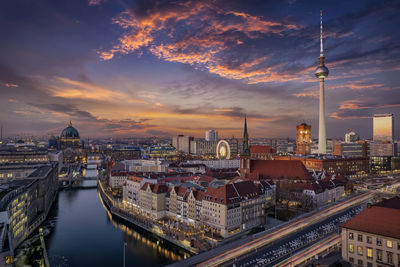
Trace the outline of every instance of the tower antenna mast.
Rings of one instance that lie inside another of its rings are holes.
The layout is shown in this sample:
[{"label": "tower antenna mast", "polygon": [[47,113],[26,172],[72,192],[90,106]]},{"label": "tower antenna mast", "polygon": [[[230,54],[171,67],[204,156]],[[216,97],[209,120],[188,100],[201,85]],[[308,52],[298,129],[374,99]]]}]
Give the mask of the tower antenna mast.
[{"label": "tower antenna mast", "polygon": [[322,15],[322,9],[320,12],[320,57],[323,57],[323,28],[322,17],[323,13]]},{"label": "tower antenna mast", "polygon": [[329,72],[328,68],[324,65],[323,42],[323,34],[322,13],[322,9],[320,12],[320,52],[319,63],[317,68],[315,72],[315,76],[319,79],[320,84],[319,105],[319,125],[318,136],[319,134],[318,143],[318,149],[320,154],[326,154],[326,136],[325,113],[325,106],[324,79],[328,77]]}]

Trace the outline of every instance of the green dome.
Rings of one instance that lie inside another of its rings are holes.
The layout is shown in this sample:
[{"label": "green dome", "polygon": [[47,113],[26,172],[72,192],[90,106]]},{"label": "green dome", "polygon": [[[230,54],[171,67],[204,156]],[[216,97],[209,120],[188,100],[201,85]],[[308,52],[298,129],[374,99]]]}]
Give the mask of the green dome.
[{"label": "green dome", "polygon": [[70,122],[68,127],[63,130],[61,134],[61,138],[80,138],[79,133],[72,125],[72,123]]}]

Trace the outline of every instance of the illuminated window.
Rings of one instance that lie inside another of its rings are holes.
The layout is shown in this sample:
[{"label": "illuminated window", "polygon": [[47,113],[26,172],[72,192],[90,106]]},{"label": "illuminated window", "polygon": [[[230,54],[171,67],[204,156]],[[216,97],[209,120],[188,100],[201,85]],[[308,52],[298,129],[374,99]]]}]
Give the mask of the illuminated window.
[{"label": "illuminated window", "polygon": [[349,251],[350,253],[354,253],[354,245],[353,244],[349,244]]},{"label": "illuminated window", "polygon": [[363,255],[363,247],[359,246],[357,246],[357,254],[359,255]]},{"label": "illuminated window", "polygon": [[393,246],[393,244],[391,240],[387,240],[387,243],[386,244],[388,248],[392,248]]},{"label": "illuminated window", "polygon": [[372,259],[373,255],[372,248],[367,248],[367,258]]}]

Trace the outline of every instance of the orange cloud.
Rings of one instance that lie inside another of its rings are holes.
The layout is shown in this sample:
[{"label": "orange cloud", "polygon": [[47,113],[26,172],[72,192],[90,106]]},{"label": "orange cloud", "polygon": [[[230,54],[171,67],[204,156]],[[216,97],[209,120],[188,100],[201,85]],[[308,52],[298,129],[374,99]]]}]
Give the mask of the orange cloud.
[{"label": "orange cloud", "polygon": [[360,109],[365,108],[361,100],[347,100],[345,101],[344,101],[340,104],[339,109]]},{"label": "orange cloud", "polygon": [[344,116],[337,112],[333,112],[335,113],[331,113],[330,117],[332,118],[344,120],[347,119],[364,119],[371,118],[371,116],[360,116],[356,115],[352,116]]},{"label": "orange cloud", "polygon": [[82,99],[95,100],[109,102],[121,102],[119,101],[134,103],[138,103],[147,104],[147,102],[140,99],[134,98],[127,94],[123,92],[95,85],[91,83],[87,82],[78,81],[63,77],[56,77],[53,82],[48,88],[49,91],[52,96],[65,98],[68,99]]},{"label": "orange cloud", "polygon": [[[299,29],[295,24],[270,20],[246,13],[229,10],[223,10],[216,7],[214,1],[190,1],[182,3],[177,2],[173,7],[166,9],[159,9],[157,4],[153,9],[149,10],[145,16],[138,17],[131,11],[124,11],[112,21],[127,31],[112,48],[106,51],[100,52],[100,57],[104,60],[110,60],[117,54],[129,54],[141,48],[147,47],[151,53],[166,61],[183,63],[202,68],[220,76],[231,79],[244,79],[249,83],[254,83],[297,80],[298,76],[290,74],[279,73],[276,68],[266,67],[267,57],[251,59],[236,66],[229,66],[223,63],[223,53],[228,51],[234,45],[240,45],[244,43],[243,39],[239,39],[241,34],[251,39],[264,35],[281,35],[286,31]],[[177,36],[175,28],[184,25],[189,28],[193,25],[199,25],[198,20],[208,23],[200,29],[196,28],[197,34],[188,36]],[[160,43],[160,39],[165,40]]]},{"label": "orange cloud", "polygon": [[219,112],[230,112],[234,110],[232,109],[214,109],[214,111]]},{"label": "orange cloud", "polygon": [[317,91],[307,91],[309,92],[304,92],[293,94],[291,95],[298,97],[309,97],[318,99],[319,97],[319,92]]}]

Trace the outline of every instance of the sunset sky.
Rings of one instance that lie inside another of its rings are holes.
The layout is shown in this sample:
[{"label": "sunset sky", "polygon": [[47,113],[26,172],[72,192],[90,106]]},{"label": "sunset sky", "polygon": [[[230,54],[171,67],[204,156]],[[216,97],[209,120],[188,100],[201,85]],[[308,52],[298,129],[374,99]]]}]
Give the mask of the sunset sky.
[{"label": "sunset sky", "polygon": [[304,120],[312,125],[312,137],[317,137],[318,125],[318,81],[314,76],[319,54],[319,32],[320,8],[324,13],[326,67],[331,71],[325,83],[326,95],[327,137],[342,137],[350,129],[358,132],[362,138],[372,137],[372,117],[374,113],[394,113],[396,138],[400,131],[400,1],[298,1],[294,0],[270,1],[264,0],[252,1],[216,0],[204,1],[52,0],[1,0],[0,5],[0,121],[5,135],[28,133],[36,135],[59,134],[70,120],[83,137],[171,136],[180,133],[203,138],[205,129],[215,128],[222,137],[242,136],[243,116],[247,114],[250,137],[295,137],[296,125]]}]

